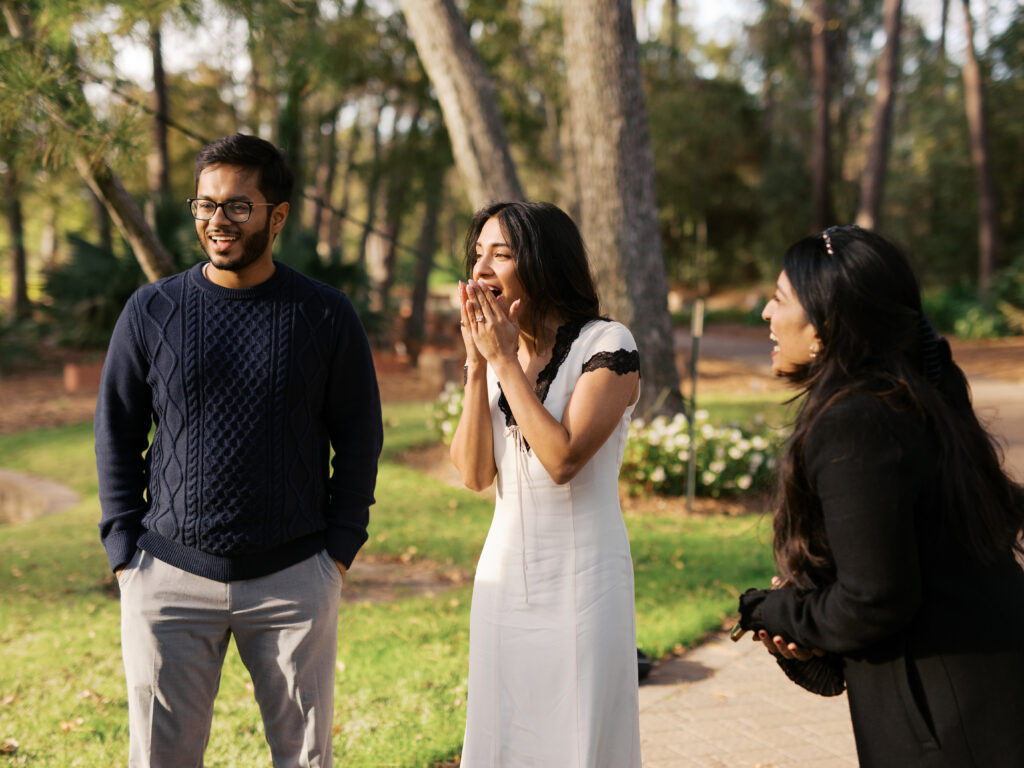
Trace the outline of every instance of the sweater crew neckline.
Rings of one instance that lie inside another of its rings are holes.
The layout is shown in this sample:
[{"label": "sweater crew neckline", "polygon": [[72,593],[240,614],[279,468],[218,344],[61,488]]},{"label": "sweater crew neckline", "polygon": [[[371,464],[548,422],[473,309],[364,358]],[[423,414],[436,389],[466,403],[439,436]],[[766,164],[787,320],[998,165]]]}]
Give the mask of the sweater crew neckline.
[{"label": "sweater crew neckline", "polygon": [[250,300],[264,297],[275,292],[285,285],[290,275],[291,270],[280,262],[274,259],[275,269],[272,275],[265,281],[249,288],[236,289],[228,288],[218,285],[209,280],[202,272],[209,261],[202,261],[194,265],[189,271],[190,278],[197,287],[212,297],[219,299],[238,300]]}]

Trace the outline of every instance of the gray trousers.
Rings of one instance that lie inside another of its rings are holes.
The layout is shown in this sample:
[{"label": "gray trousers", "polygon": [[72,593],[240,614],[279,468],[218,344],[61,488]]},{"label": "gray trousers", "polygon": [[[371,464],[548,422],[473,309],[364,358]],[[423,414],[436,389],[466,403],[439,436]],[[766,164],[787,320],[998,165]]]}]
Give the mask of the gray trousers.
[{"label": "gray trousers", "polygon": [[194,576],[139,550],[120,577],[123,655],[129,703],[130,768],[201,768],[210,733],[213,706],[230,637],[234,636],[241,659],[250,673],[275,768],[330,768],[332,764],[332,729],[338,614],[343,578],[326,551],[267,577],[224,583]]}]

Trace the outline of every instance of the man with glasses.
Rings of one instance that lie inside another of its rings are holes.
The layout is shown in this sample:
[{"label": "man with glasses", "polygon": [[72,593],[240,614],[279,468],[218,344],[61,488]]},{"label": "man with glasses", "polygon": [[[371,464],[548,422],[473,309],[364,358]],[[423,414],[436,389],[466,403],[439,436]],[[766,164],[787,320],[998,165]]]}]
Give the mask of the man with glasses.
[{"label": "man with glasses", "polygon": [[205,146],[195,160],[196,193],[188,201],[207,260],[180,274],[140,288],[130,299],[117,322],[106,358],[95,418],[96,449],[102,511],[100,535],[121,590],[123,654],[129,701],[130,767],[201,766],[225,653],[231,636],[251,676],[275,766],[330,766],[338,616],[343,575],[367,537],[368,509],[372,502],[382,435],[379,395],[367,336],[347,296],[272,259],[272,244],[287,220],[293,178],[276,147],[261,139],[236,133]]}]

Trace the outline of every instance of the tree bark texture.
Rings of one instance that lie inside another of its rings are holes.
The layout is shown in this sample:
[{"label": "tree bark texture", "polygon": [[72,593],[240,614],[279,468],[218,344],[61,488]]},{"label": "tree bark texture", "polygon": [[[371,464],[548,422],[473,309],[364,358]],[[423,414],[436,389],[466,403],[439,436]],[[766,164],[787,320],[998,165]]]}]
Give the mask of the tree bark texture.
[{"label": "tree bark texture", "polygon": [[892,115],[899,70],[899,50],[902,14],[902,0],[885,0],[884,11],[884,21],[887,37],[885,46],[879,59],[876,78],[877,88],[874,104],[872,132],[864,169],[861,179],[860,202],[855,224],[868,229],[876,229],[879,224],[890,145]]},{"label": "tree bark texture", "polygon": [[153,69],[153,90],[151,96],[151,105],[153,110],[152,131],[153,146],[149,155],[148,172],[149,189],[153,198],[162,202],[169,198],[171,189],[170,181],[167,120],[169,116],[168,103],[168,91],[162,56],[161,30],[158,24],[153,24],[150,31],[150,45]]},{"label": "tree bark texture", "polygon": [[424,205],[416,256],[411,307],[411,311],[406,327],[406,344],[413,368],[418,365],[418,356],[426,335],[426,314],[430,272],[433,267],[434,255],[438,241],[439,222],[444,196],[444,168],[430,168],[424,179],[423,190]]},{"label": "tree bark texture", "polygon": [[499,112],[496,89],[472,45],[466,27],[452,0],[401,0],[401,7],[421,60],[437,95],[451,140],[455,160],[472,206],[477,209],[489,202],[501,200],[522,200],[524,196]]},{"label": "tree bark texture", "polygon": [[965,20],[967,44],[963,73],[966,111],[971,141],[971,155],[977,178],[979,220],[978,225],[978,288],[979,298],[984,301],[987,297],[997,257],[998,233],[998,212],[985,109],[985,96],[981,70],[975,53],[974,42],[974,28],[970,10],[969,0],[963,0],[963,11]]},{"label": "tree bark texture", "polygon": [[639,345],[643,385],[639,412],[683,410],[667,303],[667,282],[661,246],[654,180],[654,161],[642,84],[635,28],[630,0],[564,0],[563,17],[572,141],[579,180],[581,221],[604,311],[629,327]]},{"label": "tree bark texture", "polygon": [[98,243],[101,248],[109,253],[113,253],[113,239],[111,227],[111,218],[103,202],[90,187],[89,189],[90,193],[89,198],[94,221],[98,236]]},{"label": "tree bark texture", "polygon": [[811,163],[812,187],[812,231],[819,232],[829,225],[831,208],[829,184],[831,159],[830,144],[829,84],[828,47],[827,36],[828,6],[827,0],[812,0],[811,5],[812,24],[811,57],[814,87],[814,110],[815,116]]},{"label": "tree bark texture", "polygon": [[312,211],[311,229],[317,236],[317,252],[322,258],[330,253],[330,221],[333,216],[330,207],[333,203],[336,174],[338,164],[337,135],[336,126],[337,114],[332,112],[321,124],[321,129],[317,134],[320,139],[320,148],[318,166],[315,174],[316,184],[316,201]]},{"label": "tree bark texture", "polygon": [[175,271],[172,257],[147,224],[136,202],[127,191],[116,174],[102,161],[90,159],[82,153],[75,157],[76,169],[97,197],[101,200],[115,224],[127,240],[149,281],[154,281],[170,275]]},{"label": "tree bark texture", "polygon": [[381,118],[386,103],[382,100],[378,108],[373,137],[373,153],[372,164],[366,186],[366,210],[357,259],[361,270],[366,271],[367,267],[367,251],[376,220],[380,181],[382,173],[381,164],[382,143],[381,138]]},{"label": "tree bark texture", "polygon": [[10,316],[17,321],[27,318],[30,313],[30,305],[27,290],[27,258],[24,243],[24,222],[20,194],[20,186],[14,164],[10,163],[4,177],[4,206],[10,244],[9,252],[11,261],[11,293],[9,307]]}]

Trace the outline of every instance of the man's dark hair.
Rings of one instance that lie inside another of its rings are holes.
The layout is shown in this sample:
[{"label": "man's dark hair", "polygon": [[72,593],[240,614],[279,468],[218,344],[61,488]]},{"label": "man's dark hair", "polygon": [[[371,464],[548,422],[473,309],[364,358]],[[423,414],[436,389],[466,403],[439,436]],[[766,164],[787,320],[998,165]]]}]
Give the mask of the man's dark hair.
[{"label": "man's dark hair", "polygon": [[216,165],[232,165],[250,168],[259,172],[258,188],[268,202],[276,204],[290,201],[293,184],[293,174],[287,166],[281,152],[271,143],[259,137],[236,133],[216,140],[204,146],[196,156],[194,176],[197,187],[201,172],[208,167]]}]

